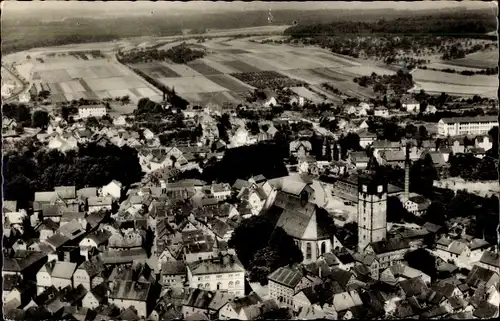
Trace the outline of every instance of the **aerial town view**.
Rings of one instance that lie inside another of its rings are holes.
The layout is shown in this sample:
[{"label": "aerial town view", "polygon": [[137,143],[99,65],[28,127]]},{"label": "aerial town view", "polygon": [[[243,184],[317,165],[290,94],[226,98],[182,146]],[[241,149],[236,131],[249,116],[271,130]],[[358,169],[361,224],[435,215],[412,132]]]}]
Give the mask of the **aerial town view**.
[{"label": "aerial town view", "polygon": [[500,294],[498,132],[498,3],[485,1],[351,2],[170,2],[3,1],[2,6],[2,139],[3,315],[6,320],[278,320],[487,319],[499,317]]}]

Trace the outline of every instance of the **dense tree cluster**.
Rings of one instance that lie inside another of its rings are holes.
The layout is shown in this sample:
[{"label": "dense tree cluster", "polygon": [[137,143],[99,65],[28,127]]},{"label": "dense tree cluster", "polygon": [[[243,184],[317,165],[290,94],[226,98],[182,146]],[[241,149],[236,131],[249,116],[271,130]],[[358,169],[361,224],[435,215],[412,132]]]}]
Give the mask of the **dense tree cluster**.
[{"label": "dense tree cluster", "polygon": [[283,229],[275,226],[278,216],[273,212],[268,212],[244,220],[234,231],[228,245],[235,249],[236,253],[244,266],[249,272],[249,278],[250,282],[260,282],[264,285],[267,284],[267,276],[279,267],[295,263],[300,263],[303,259],[302,253],[295,243],[293,239],[285,233]]},{"label": "dense tree cluster", "polygon": [[25,127],[31,126],[32,117],[30,109],[26,105],[22,104],[16,105],[18,104],[4,104],[2,107],[2,112],[3,116],[10,119],[14,119],[17,123],[21,124]]},{"label": "dense tree cluster", "polygon": [[457,70],[449,68],[441,69],[434,68],[430,68],[426,66],[422,66],[421,69],[428,70],[438,71],[448,73],[454,73],[463,75],[467,76],[478,75],[497,75],[498,73],[498,66],[495,67],[478,70]]},{"label": "dense tree cluster", "polygon": [[450,155],[448,162],[450,163],[449,172],[450,177],[460,177],[467,181],[496,180],[498,180],[498,176],[497,159],[490,157],[485,157],[480,159],[469,153],[464,154]]},{"label": "dense tree cluster", "polygon": [[409,266],[423,272],[431,277],[431,280],[435,280],[438,272],[436,266],[436,258],[429,252],[423,248],[419,248],[419,249],[405,253],[405,260]]},{"label": "dense tree cluster", "polygon": [[[495,21],[487,11],[465,14],[457,12],[443,14],[439,13],[419,15],[405,18],[372,20],[366,21],[338,19],[334,22],[326,24],[306,24],[290,27],[284,33],[291,36],[290,42],[294,43],[301,42],[307,45],[317,45],[331,50],[332,52],[357,58],[373,58],[382,60],[389,64],[403,64],[409,66],[417,66],[427,63],[425,56],[430,55],[440,54],[447,59],[459,58],[463,55],[495,47],[495,43],[491,42],[475,43],[460,38],[478,38],[496,40],[485,33],[496,30]],[[364,34],[361,39],[358,34]]]},{"label": "dense tree cluster", "polygon": [[252,176],[262,174],[268,179],[285,176],[288,173],[283,160],[288,157],[288,147],[285,154],[274,142],[268,142],[254,145],[228,149],[225,153],[221,161],[214,164],[209,164],[203,171],[204,180],[208,182],[214,181],[227,182],[232,184],[237,178],[247,179]]},{"label": "dense tree cluster", "polygon": [[401,95],[405,93],[413,87],[413,80],[411,74],[402,70],[398,70],[397,74],[391,75],[378,75],[375,73],[373,73],[369,76],[364,76],[358,77],[353,79],[353,81],[363,87],[371,87],[375,93],[381,94],[385,95],[389,89],[398,95]]},{"label": "dense tree cluster", "polygon": [[157,61],[171,61],[175,63],[182,64],[198,59],[204,58],[205,50],[199,50],[193,49],[185,43],[183,43],[166,50],[160,50],[156,48],[138,49],[134,49],[128,52],[123,52],[119,51],[117,55],[118,60],[123,63],[137,63]]},{"label": "dense tree cluster", "polygon": [[55,150],[47,151],[43,149],[36,151],[31,150],[15,151],[6,153],[3,159],[4,195],[5,199],[16,200],[23,204],[33,199],[35,191],[48,191],[53,190],[55,186],[74,186],[81,188],[88,186],[100,187],[115,179],[126,185],[139,181],[142,175],[137,155],[137,151],[127,146],[120,148],[114,145],[99,146],[93,143],[79,147],[78,151],[69,151],[65,155]]}]

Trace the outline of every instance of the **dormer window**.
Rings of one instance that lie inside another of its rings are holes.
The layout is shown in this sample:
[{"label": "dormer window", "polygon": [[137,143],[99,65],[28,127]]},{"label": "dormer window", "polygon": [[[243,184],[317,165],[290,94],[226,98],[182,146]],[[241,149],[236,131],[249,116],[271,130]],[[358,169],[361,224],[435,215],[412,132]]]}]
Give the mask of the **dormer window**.
[{"label": "dormer window", "polygon": [[381,193],[383,190],[382,185],[379,185],[377,188],[378,193]]},{"label": "dormer window", "polygon": [[366,193],[367,191],[367,186],[365,185],[362,186],[362,191]]}]

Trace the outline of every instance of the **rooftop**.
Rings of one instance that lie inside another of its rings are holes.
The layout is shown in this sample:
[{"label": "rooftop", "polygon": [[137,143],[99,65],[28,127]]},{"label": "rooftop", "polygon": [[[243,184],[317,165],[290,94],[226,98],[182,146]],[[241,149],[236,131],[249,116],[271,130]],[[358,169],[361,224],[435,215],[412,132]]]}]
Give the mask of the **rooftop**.
[{"label": "rooftop", "polygon": [[188,264],[188,267],[192,274],[193,275],[218,274],[216,273],[246,272],[243,266],[236,256],[228,254],[222,256],[211,259],[194,262]]},{"label": "rooftop", "polygon": [[268,276],[269,280],[290,288],[295,288],[298,284],[302,278],[303,276],[301,273],[288,267],[281,267],[275,271]]},{"label": "rooftop", "polygon": [[151,287],[151,284],[147,282],[141,282],[129,281],[115,280],[110,287],[110,293],[109,298],[116,299],[127,300],[142,301],[146,301]]}]

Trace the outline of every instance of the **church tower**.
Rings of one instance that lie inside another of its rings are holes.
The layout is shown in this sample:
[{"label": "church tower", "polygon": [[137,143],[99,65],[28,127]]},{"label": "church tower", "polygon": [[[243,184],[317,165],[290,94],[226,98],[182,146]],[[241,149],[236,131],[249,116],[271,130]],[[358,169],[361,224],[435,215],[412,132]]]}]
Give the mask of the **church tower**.
[{"label": "church tower", "polygon": [[405,172],[404,191],[404,202],[408,201],[409,197],[410,179],[410,167],[411,163],[409,155],[410,153],[410,147],[409,142],[406,146],[405,168]]},{"label": "church tower", "polygon": [[375,177],[373,174],[368,176],[360,176],[358,180],[358,252],[362,253],[366,248],[371,243],[386,239],[387,223],[386,219],[387,215],[387,192],[388,184],[383,178]]}]

